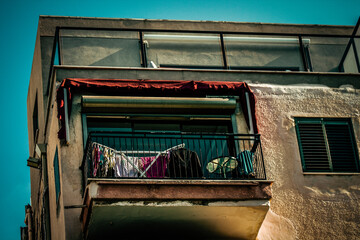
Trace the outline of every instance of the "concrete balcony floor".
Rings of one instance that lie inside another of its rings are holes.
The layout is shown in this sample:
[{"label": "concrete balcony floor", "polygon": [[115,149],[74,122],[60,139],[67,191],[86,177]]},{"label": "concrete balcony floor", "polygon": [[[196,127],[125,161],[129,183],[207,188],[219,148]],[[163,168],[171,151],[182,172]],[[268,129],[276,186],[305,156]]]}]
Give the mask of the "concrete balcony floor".
[{"label": "concrete balcony floor", "polygon": [[271,198],[270,181],[216,180],[130,180],[126,179],[118,180],[99,180],[90,179],[85,192],[84,201],[85,207],[82,212],[81,218],[86,239],[111,239],[115,238],[130,239],[150,238],[159,239],[255,239],[261,225],[269,208],[269,202]]}]

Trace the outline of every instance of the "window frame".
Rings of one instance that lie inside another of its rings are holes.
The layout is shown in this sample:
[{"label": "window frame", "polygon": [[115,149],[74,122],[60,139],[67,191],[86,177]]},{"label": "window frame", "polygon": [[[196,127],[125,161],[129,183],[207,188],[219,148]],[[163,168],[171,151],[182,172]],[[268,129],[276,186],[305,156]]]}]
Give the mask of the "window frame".
[{"label": "window frame", "polygon": [[[296,133],[301,161],[302,165],[302,169],[304,173],[330,173],[334,174],[349,173],[360,173],[360,166],[358,148],[356,143],[355,134],[353,127],[352,122],[350,118],[335,118],[313,117],[294,117]],[[300,136],[299,124],[321,124],[322,134],[324,138],[324,142],[325,144],[327,157],[329,165],[329,169],[327,171],[308,169],[307,168],[304,155],[303,146]],[[355,168],[351,171],[342,171],[334,170],[332,161],[331,156],[331,150],[329,145],[329,141],[327,136],[326,127],[328,125],[346,125],[349,131],[348,134],[349,139],[351,142],[351,146],[354,158],[354,162]]]},{"label": "window frame", "polygon": [[36,144],[37,138],[37,134],[39,133],[37,133],[39,129],[39,120],[38,111],[39,113],[38,108],[38,98],[37,93],[36,93],[34,105],[33,110],[32,118],[33,124],[32,123],[33,127],[33,138]]},{"label": "window frame", "polygon": [[55,192],[55,196],[57,209],[57,213],[59,213],[59,203],[61,191],[60,171],[60,167],[58,153],[58,149],[57,146],[55,151],[53,163],[54,171],[54,176]]}]

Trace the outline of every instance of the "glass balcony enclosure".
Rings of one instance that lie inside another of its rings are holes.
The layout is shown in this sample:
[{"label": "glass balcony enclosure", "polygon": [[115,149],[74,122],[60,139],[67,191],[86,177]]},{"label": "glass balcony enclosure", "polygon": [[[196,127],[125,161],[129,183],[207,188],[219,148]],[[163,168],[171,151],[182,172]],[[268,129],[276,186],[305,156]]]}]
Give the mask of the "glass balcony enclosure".
[{"label": "glass balcony enclosure", "polygon": [[139,53],[139,36],[138,32],[124,31],[108,31],[100,30],[96,31],[88,30],[77,30],[61,29],[59,33],[61,61],[62,65],[93,66],[126,67],[140,67],[141,63]]},{"label": "glass balcony enclosure", "polygon": [[247,34],[243,33],[203,32],[179,31],[156,31],[97,29],[58,28],[53,53],[53,65],[116,67],[176,68],[189,69],[211,69],[244,70],[288,71],[339,72],[359,73],[359,63],[360,37],[356,35],[351,36],[301,35],[289,35],[277,33],[272,34],[266,33]]},{"label": "glass balcony enclosure", "polygon": [[147,61],[147,65],[154,68],[159,67],[190,68],[208,68],[221,69],[223,65],[223,62],[219,35],[213,34],[196,34],[196,35],[189,33],[144,33],[144,39]]},{"label": "glass balcony enclosure", "polygon": [[[272,36],[236,35],[224,35],[224,39],[229,69],[260,70],[300,71],[304,71],[304,67],[302,63],[301,51],[300,50],[299,39],[295,37]],[[309,39],[302,40],[305,51],[308,51],[309,43],[310,43]]]}]

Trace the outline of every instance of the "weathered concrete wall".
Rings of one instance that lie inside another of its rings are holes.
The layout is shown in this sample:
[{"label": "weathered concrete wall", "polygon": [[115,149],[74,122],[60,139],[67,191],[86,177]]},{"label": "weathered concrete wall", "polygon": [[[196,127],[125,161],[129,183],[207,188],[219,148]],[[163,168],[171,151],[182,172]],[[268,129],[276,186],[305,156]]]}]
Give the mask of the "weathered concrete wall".
[{"label": "weathered concrete wall", "polygon": [[[48,170],[49,198],[50,217],[51,231],[51,239],[58,240],[62,240],[66,239],[65,236],[64,204],[64,183],[63,181],[64,177],[62,173],[64,172],[63,167],[63,162],[67,160],[63,158],[62,154],[61,145],[57,136],[57,134],[59,127],[56,108],[57,106],[55,101],[51,110],[49,126],[47,134],[47,150]],[[55,179],[54,166],[54,158],[57,147],[58,151],[59,168],[60,178],[60,196],[57,204],[56,197]]]},{"label": "weathered concrete wall", "polygon": [[309,84],[322,85],[337,88],[344,84],[348,84],[352,85],[356,88],[360,88],[359,74],[329,73],[323,73],[271,71],[266,71],[262,72],[256,71],[244,71],[208,70],[186,70],[164,69],[150,69],[138,68],[134,69],[126,68],[119,68],[73,67],[60,66],[55,67],[56,75],[56,81],[60,82],[66,78],[86,78],[121,79],[146,79],[169,80],[181,80],[226,81],[243,81],[249,83],[262,83],[290,85]]},{"label": "weathered concrete wall", "polygon": [[[41,47],[41,61],[43,85],[43,92],[46,96],[49,85],[48,87],[49,82],[49,78],[51,62],[53,47],[54,37],[45,36],[41,36],[43,37],[40,37]],[[45,98],[44,101],[44,109],[47,105],[47,98]]]},{"label": "weathered concrete wall", "polygon": [[250,84],[257,98],[257,112],[267,173],[268,178],[275,181],[272,187],[273,198],[271,202],[271,210],[268,214],[258,235],[258,239],[356,239],[360,234],[359,224],[360,220],[360,175],[324,175],[320,174],[310,175],[303,175],[302,167],[294,122],[294,117],[332,117],[351,118],[356,136],[358,149],[360,145],[360,92],[348,86],[334,89],[322,86],[286,86],[258,84]]},{"label": "weathered concrete wall", "polygon": [[[27,112],[28,126],[29,148],[29,155],[32,157],[36,157],[34,151],[36,143],[42,143],[44,140],[44,116],[42,83],[41,70],[41,45],[39,41],[40,37],[38,32],[36,39],[33,61],[27,99]],[[40,235],[41,223],[41,211],[43,204],[42,192],[43,188],[43,181],[41,173],[41,169],[30,168],[31,190],[31,202],[33,213],[34,224],[33,224],[37,239]],[[36,101],[37,98],[37,107],[38,115],[37,117],[39,130],[36,138],[36,129],[33,129],[33,117]]]},{"label": "weathered concrete wall", "polygon": [[171,20],[130,19],[112,18],[97,18],[75,17],[45,16],[41,16],[39,18],[41,35],[54,35],[55,30],[55,26],[72,27],[112,28],[133,29],[165,29],[200,31],[220,31],[229,32],[233,31],[240,32],[265,32],[270,33],[277,32],[281,33],[310,34],[351,34],[354,26],[341,26],[319,25],[287,24],[257,23],[252,23],[230,22],[220,21],[216,22],[212,21],[193,21]]},{"label": "weathered concrete wall", "polygon": [[[81,205],[83,200],[82,195],[82,173],[80,169],[83,157],[83,138],[81,118],[81,100],[80,96],[76,96],[73,100],[71,115],[71,119],[69,123],[70,129],[70,141],[68,146],[62,146],[61,150],[62,162],[62,178],[63,202],[65,206]],[[82,239],[81,229],[80,218],[81,208],[72,208],[68,209],[65,209],[66,239]]]}]

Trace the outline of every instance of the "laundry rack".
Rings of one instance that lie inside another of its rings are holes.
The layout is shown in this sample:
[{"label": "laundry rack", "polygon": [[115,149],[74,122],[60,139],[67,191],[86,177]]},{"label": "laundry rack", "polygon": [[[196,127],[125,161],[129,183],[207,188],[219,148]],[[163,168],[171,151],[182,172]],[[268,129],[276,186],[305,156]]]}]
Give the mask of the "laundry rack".
[{"label": "laundry rack", "polygon": [[[170,152],[171,151],[180,149],[185,148],[185,144],[184,143],[174,146],[162,151],[140,150],[122,150],[120,151],[107,146],[99,143],[97,142],[93,142],[92,144],[93,148],[95,146],[100,146],[106,148],[110,150],[115,154],[119,154],[122,158],[126,160],[128,164],[129,164],[135,169],[139,172],[139,177],[141,178],[145,177],[145,175],[153,165],[158,159],[161,156]],[[147,166],[145,170],[140,169],[134,162],[133,160],[129,159],[129,154],[137,154],[135,155],[142,154],[147,154],[145,155],[152,154],[156,154],[151,163]]]}]

